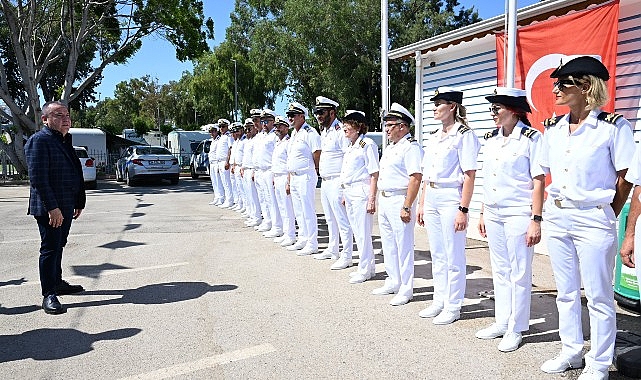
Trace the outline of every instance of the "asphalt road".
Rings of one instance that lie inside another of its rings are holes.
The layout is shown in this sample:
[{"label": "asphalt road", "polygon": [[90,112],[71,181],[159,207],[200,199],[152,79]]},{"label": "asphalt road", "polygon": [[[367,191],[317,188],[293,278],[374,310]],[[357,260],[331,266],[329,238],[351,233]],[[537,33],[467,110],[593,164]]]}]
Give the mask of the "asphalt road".
[{"label": "asphalt road", "polygon": [[[347,283],[349,270],[329,271],[329,261],[318,261],[286,251],[243,224],[239,213],[207,205],[211,198],[209,180],[183,179],[178,186],[150,185],[130,188],[112,181],[99,182],[98,190],[88,191],[87,209],[73,225],[63,262],[64,278],[88,289],[82,294],[60,297],[68,313],[56,316],[46,315],[40,308],[41,299],[37,269],[39,237],[34,219],[27,216],[28,186],[0,186],[0,251],[3,264],[0,268],[0,379],[371,379],[575,379],[581,371],[576,369],[559,376],[540,373],[539,365],[560,351],[553,282],[547,256],[536,255],[531,327],[520,350],[503,354],[496,349],[499,340],[483,341],[475,338],[473,333],[493,322],[493,301],[478,297],[477,291],[491,289],[491,272],[485,242],[468,240],[468,288],[461,320],[449,326],[436,326],[417,315],[433,298],[429,252],[425,230],[417,227],[415,297],[409,304],[395,308],[389,305],[390,296],[372,296],[371,290],[381,285],[385,275],[381,255],[377,255],[377,276],[373,280],[354,285]],[[618,310],[618,328],[641,332],[641,319],[623,310]],[[327,243],[326,230],[320,225],[320,249]],[[375,248],[380,248],[379,232],[375,226]],[[623,379],[613,367],[610,379]],[[316,207],[323,222],[320,204]]]}]

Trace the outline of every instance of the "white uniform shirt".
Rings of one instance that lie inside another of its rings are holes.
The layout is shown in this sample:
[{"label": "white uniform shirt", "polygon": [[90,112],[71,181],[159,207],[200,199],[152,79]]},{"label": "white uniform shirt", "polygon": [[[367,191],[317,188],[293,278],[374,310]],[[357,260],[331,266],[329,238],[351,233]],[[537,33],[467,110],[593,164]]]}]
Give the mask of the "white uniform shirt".
[{"label": "white uniform shirt", "polygon": [[271,169],[274,174],[287,174],[287,152],[289,141],[289,135],[286,135],[275,144],[272,157],[272,162]]},{"label": "white uniform shirt", "polygon": [[343,159],[343,163],[340,178],[341,184],[348,184],[368,181],[373,173],[379,172],[379,165],[378,148],[375,142],[371,139],[360,135],[353,144],[349,146]]},{"label": "white uniform shirt", "polygon": [[417,173],[421,173],[421,163],[423,152],[418,143],[413,139],[409,133],[394,144],[386,147],[380,162],[379,178],[377,183],[378,189],[384,191],[403,190],[408,188],[410,175]]},{"label": "white uniform shirt", "polygon": [[342,129],[339,121],[336,118],[333,123],[326,129],[321,132],[321,154],[319,164],[319,173],[321,177],[326,177],[339,175],[341,171],[344,155],[349,145],[349,141],[346,137]]},{"label": "white uniform shirt", "polygon": [[641,185],[641,144],[637,144],[635,153],[630,164],[628,171],[625,177],[626,180],[634,185]]},{"label": "white uniform shirt", "polygon": [[214,138],[210,139],[212,141],[210,145],[210,149],[208,153],[208,156],[210,164],[216,162],[217,160],[217,144],[220,138],[220,135],[213,139]]},{"label": "white uniform shirt", "polygon": [[246,137],[244,135],[238,140],[234,140],[231,149],[230,164],[235,165],[241,164],[243,156],[245,140]]},{"label": "white uniform shirt", "polygon": [[276,135],[273,129],[269,133],[261,132],[260,143],[256,147],[254,152],[255,160],[256,167],[265,170],[270,169],[272,165],[272,156],[275,144],[280,139]]},{"label": "white uniform shirt", "polygon": [[608,204],[612,202],[616,191],[615,187],[617,178],[616,172],[630,167],[635,150],[634,139],[630,123],[621,116],[613,124],[597,118],[600,114],[600,110],[592,110],[584,121],[573,133],[569,135],[569,115],[563,116],[557,123],[547,127],[543,137],[541,157],[541,166],[552,175],[552,182],[546,189],[548,195],[554,199],[565,199],[581,202],[588,202]]},{"label": "white uniform shirt", "polygon": [[256,169],[260,169],[261,161],[260,163],[259,152],[262,148],[263,140],[266,135],[266,133],[261,130],[260,132],[255,135],[252,139],[253,140],[252,145],[253,145],[252,162],[252,166]]},{"label": "white uniform shirt", "polygon": [[255,137],[253,137],[245,140],[245,144],[242,161],[242,166],[245,168],[253,168],[253,155],[254,141]]},{"label": "white uniform shirt", "polygon": [[542,138],[542,134],[535,129],[529,127],[519,121],[509,136],[503,137],[503,127],[487,133],[484,148],[483,179],[484,203],[490,206],[513,207],[530,207],[534,185],[533,178],[544,174],[543,168],[539,164]]},{"label": "white uniform shirt", "polygon": [[422,165],[423,169],[423,180],[427,182],[434,182],[440,184],[455,184],[462,185],[464,180],[464,172],[466,171],[479,169],[479,165],[477,160],[480,149],[480,143],[475,133],[468,127],[463,126],[459,123],[455,123],[450,129],[447,134],[443,136],[441,129],[430,134],[425,144],[425,154]]},{"label": "white uniform shirt", "polygon": [[229,132],[228,132],[220,136],[217,143],[216,150],[216,160],[220,162],[226,162],[228,157],[229,151],[233,142],[233,138]]},{"label": "white uniform shirt", "polygon": [[288,145],[288,151],[287,164],[288,172],[295,172],[311,170],[315,171],[315,164],[313,158],[313,153],[321,149],[321,145],[320,136],[317,131],[306,123],[297,131],[292,132],[292,136]]}]

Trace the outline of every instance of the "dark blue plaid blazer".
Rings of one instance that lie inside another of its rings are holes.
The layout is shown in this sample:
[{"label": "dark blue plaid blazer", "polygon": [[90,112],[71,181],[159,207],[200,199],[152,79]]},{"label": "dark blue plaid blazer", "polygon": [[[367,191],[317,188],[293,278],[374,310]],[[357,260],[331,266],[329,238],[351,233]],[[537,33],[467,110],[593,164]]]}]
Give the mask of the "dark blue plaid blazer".
[{"label": "dark blue plaid blazer", "polygon": [[24,147],[28,167],[30,183],[30,195],[28,215],[41,216],[47,215],[48,211],[58,208],[66,215],[76,209],[84,209],[86,201],[82,167],[73,147],[71,133],[64,136],[59,132],[44,126],[42,129],[30,137]]}]

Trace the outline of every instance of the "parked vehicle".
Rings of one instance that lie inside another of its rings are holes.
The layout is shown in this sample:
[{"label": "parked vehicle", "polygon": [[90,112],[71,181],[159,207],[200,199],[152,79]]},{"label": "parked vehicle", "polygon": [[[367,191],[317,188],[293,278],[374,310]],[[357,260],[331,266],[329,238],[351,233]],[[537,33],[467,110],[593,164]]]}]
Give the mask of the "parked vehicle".
[{"label": "parked vehicle", "polygon": [[209,167],[209,159],[208,154],[210,149],[211,143],[211,138],[200,142],[193,151],[190,161],[190,167],[191,177],[196,180],[201,175],[210,176]]},{"label": "parked vehicle", "polygon": [[69,132],[72,136],[73,146],[85,148],[89,156],[94,159],[93,166],[100,168],[104,168],[107,162],[107,158],[106,133],[100,129],[94,128],[70,128]]},{"label": "parked vehicle", "polygon": [[211,137],[208,132],[200,131],[190,131],[176,130],[178,131],[173,131],[168,134],[168,148],[172,154],[179,159],[179,164],[186,167],[189,162],[192,151],[192,143],[198,143]]},{"label": "parked vehicle", "polygon": [[84,147],[74,146],[75,151],[80,161],[82,168],[83,173],[83,177],[86,189],[96,189],[97,185],[96,176],[96,172],[95,159],[89,156],[88,152]]},{"label": "parked vehicle", "polygon": [[166,147],[159,146],[133,145],[129,147],[116,163],[116,180],[120,182],[125,181],[129,186],[133,186],[140,181],[144,180],[159,179],[166,179],[170,181],[172,185],[178,184],[179,180],[180,168],[177,160]]}]

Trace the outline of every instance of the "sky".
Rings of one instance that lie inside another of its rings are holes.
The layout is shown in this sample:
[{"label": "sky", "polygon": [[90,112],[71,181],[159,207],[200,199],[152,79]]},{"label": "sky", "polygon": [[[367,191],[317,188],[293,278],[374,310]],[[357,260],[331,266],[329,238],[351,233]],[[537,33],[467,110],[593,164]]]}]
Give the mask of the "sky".
[{"label": "sky", "polygon": [[[149,37],[143,41],[142,49],[126,64],[116,66],[110,65],[103,72],[103,78],[101,85],[97,87],[98,99],[109,97],[113,98],[114,91],[117,84],[123,81],[127,81],[132,78],[140,78],[146,75],[157,79],[159,84],[166,84],[173,80],[179,80],[184,71],[192,71],[193,65],[189,62],[180,62],[175,57],[175,50],[172,45],[165,41],[154,37]],[[215,40],[209,42],[211,48],[215,47],[225,39],[225,30],[230,24],[230,14],[234,8],[234,0],[203,0],[205,16],[214,19],[214,34]],[[478,11],[481,18],[486,19],[503,14],[506,3],[502,0],[459,0],[460,5],[468,9],[474,6]],[[517,0],[517,9],[533,4],[540,0]],[[276,104],[276,111],[281,112],[280,108],[284,108],[282,100]]]}]

